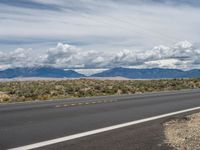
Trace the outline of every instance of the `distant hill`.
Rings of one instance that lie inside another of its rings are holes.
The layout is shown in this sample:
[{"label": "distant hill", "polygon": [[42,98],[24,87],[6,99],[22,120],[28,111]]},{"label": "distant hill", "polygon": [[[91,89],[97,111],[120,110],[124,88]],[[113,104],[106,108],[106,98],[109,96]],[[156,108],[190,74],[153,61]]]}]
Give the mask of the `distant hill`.
[{"label": "distant hill", "polygon": [[65,78],[63,77],[70,78],[74,78],[85,77],[84,75],[76,72],[72,70],[69,70],[65,71],[62,69],[55,68],[51,67],[30,67],[28,68],[16,68],[8,69],[1,71],[0,72],[0,78],[9,78],[26,77],[44,77],[61,78]]},{"label": "distant hill", "polygon": [[[100,73],[94,74],[89,77],[122,77],[136,79],[152,79],[171,78],[195,78],[200,77],[200,70],[194,69],[196,70],[185,71],[177,69],[163,69],[159,68],[145,69],[134,69],[118,67],[119,68],[115,68],[108,70],[104,71]],[[86,76],[82,74],[72,70],[66,70],[66,71],[62,69],[50,67],[26,67],[24,68],[12,68],[1,71],[0,72],[0,78],[12,78],[29,77],[58,78],[75,78],[86,77]]]},{"label": "distant hill", "polygon": [[191,78],[200,77],[200,70],[195,70],[185,71],[177,69],[163,69],[159,68],[145,69],[136,69],[124,68],[120,67],[118,68],[114,68],[109,70],[103,71],[103,72],[92,75],[94,77],[115,77],[119,76],[128,78],[139,79],[152,79],[169,78]]}]

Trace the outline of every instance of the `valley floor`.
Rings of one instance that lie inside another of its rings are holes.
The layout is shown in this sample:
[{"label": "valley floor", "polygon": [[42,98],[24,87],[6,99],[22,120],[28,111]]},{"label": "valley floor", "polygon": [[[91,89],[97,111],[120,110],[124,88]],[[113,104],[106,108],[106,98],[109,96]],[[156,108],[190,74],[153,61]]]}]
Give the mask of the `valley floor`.
[{"label": "valley floor", "polygon": [[150,92],[171,91],[176,90],[191,89],[195,89],[200,88],[200,79],[171,79],[149,80],[128,80],[120,78],[116,79],[108,78],[110,79],[91,79],[85,78],[79,79],[75,79],[51,80],[53,79],[45,80],[39,80],[34,78],[31,80],[17,80],[0,82],[0,102],[21,102],[25,101],[46,100],[58,99],[73,98],[87,97],[98,96],[121,95],[128,95],[140,93]]}]

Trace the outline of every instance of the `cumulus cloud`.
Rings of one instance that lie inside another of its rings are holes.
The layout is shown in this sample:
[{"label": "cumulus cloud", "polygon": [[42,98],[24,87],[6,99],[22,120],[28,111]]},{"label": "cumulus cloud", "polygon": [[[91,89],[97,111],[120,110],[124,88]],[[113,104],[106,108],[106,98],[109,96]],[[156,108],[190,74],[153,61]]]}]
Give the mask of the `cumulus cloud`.
[{"label": "cumulus cloud", "polygon": [[34,63],[36,58],[35,58],[31,55],[31,51],[33,50],[29,49],[27,49],[19,48],[15,50],[7,53],[5,52],[0,52],[0,69],[4,69],[12,67],[21,67],[28,66],[26,67],[31,66],[36,64],[32,64]]},{"label": "cumulus cloud", "polygon": [[[189,69],[198,68],[200,67],[198,63],[200,59],[200,48],[197,44],[196,46],[191,43],[187,41],[181,41],[183,42],[179,42],[174,45],[170,47],[165,46],[161,45],[159,46],[155,46],[152,50],[140,51],[136,52],[138,53],[133,54],[133,51],[123,51],[116,55],[117,59],[118,60],[123,60],[119,62],[125,65],[129,64],[129,66],[138,67],[143,67],[143,68],[147,67],[153,68],[151,67],[170,68]],[[116,60],[116,58],[113,59]]]},{"label": "cumulus cloud", "polygon": [[66,44],[58,43],[57,47],[55,48],[53,48],[47,51],[46,55],[43,58],[43,62],[46,64],[55,64],[55,65],[59,64],[59,66],[68,65],[72,65],[75,61],[76,57],[78,56],[78,52],[76,48],[70,45]]},{"label": "cumulus cloud", "polygon": [[58,43],[58,45],[54,48],[49,49],[43,57],[42,55],[42,64],[47,65],[58,67],[73,68],[88,68],[101,67],[106,66],[105,62],[108,61],[109,54],[101,53],[103,52],[89,51],[83,51],[80,49],[74,46],[66,44]]},{"label": "cumulus cloud", "polygon": [[156,46],[150,50],[129,50],[127,49],[116,52],[118,53],[102,51],[104,52],[98,52],[93,50],[83,51],[82,49],[72,45],[60,43],[57,44],[57,46],[48,50],[42,55],[33,58],[32,56],[33,49],[24,49],[20,48],[8,53],[0,52],[0,69],[12,67],[42,66],[50,66],[69,69],[71,68],[76,69],[101,68],[125,67],[146,68],[153,68],[157,67],[162,68],[175,68],[188,70],[200,67],[200,46],[187,41],[183,41],[175,44],[169,47],[161,45],[160,46]]},{"label": "cumulus cloud", "polygon": [[156,67],[157,69],[157,67],[162,68],[177,68],[177,66],[180,62],[183,66],[184,62],[179,61],[181,60],[173,59],[164,59],[162,60],[157,60],[144,62],[145,65],[149,67],[154,68]]}]

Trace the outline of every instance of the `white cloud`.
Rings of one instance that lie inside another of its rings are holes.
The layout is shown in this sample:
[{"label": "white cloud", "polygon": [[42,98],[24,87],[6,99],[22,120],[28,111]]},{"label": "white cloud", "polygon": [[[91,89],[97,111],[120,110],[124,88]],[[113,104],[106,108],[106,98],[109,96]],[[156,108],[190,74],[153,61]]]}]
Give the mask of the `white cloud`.
[{"label": "white cloud", "polygon": [[55,48],[53,48],[47,51],[47,52],[43,59],[44,59],[44,63],[51,64],[60,64],[62,67],[62,64],[68,64],[73,62],[74,57],[76,57],[77,51],[78,50],[74,47],[70,45],[66,44],[58,43],[57,47]]},{"label": "white cloud", "polygon": [[171,68],[186,69],[200,68],[200,46],[191,43],[187,41],[182,41],[169,47],[161,45],[162,46],[156,46],[150,50],[128,50],[128,49],[117,52],[118,53],[112,52],[97,52],[93,50],[83,51],[79,48],[68,44],[58,43],[56,47],[48,50],[42,55],[39,57],[33,57],[33,50],[29,49],[25,49],[19,48],[12,52],[7,53],[3,52],[0,52],[0,69],[8,67],[36,66],[41,65],[53,66],[55,67],[84,69],[91,68],[103,68],[124,67],[147,68],[157,67],[162,68]]},{"label": "white cloud", "polygon": [[129,50],[125,50],[120,52],[113,56],[113,57],[109,63],[111,64],[108,66],[125,66],[130,67],[130,66],[147,68],[150,67],[170,68],[189,69],[198,68],[200,67],[199,63],[200,57],[200,47],[196,46],[195,46],[191,43],[187,41],[182,41],[170,47],[164,46],[163,45],[154,47],[152,50],[137,51]]},{"label": "white cloud", "polygon": [[179,61],[181,60],[173,59],[164,59],[162,60],[157,60],[144,62],[145,65],[153,68],[155,67],[164,68],[177,68],[177,64],[182,62]]},{"label": "white cloud", "polygon": [[31,59],[30,54],[30,49],[24,50],[26,49],[19,48],[11,52],[7,53],[5,53],[1,52],[0,55],[0,61],[1,67],[4,66],[4,67],[7,66],[23,66],[28,64],[28,63],[33,61],[33,59]]},{"label": "white cloud", "polygon": [[51,65],[57,67],[76,68],[84,68],[99,67],[104,66],[104,62],[105,63],[108,56],[108,54],[100,53],[102,52],[88,51],[83,51],[77,47],[66,44],[58,43],[57,47],[49,50],[47,52],[42,58],[42,63],[46,65]]}]

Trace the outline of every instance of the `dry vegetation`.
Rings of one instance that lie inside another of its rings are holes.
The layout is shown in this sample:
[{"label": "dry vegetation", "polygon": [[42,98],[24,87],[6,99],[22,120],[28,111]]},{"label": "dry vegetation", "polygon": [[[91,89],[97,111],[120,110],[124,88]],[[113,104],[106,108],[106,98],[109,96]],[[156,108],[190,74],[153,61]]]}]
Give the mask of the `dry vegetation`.
[{"label": "dry vegetation", "polygon": [[170,121],[170,122],[165,123],[164,128],[165,126],[165,135],[168,143],[174,147],[174,149],[181,150],[200,150],[200,113],[198,113],[179,119]]},{"label": "dry vegetation", "polygon": [[200,79],[176,79],[154,80],[106,80],[84,79],[79,79],[75,80],[69,80],[39,81],[20,81],[0,82],[0,102],[10,102],[23,101],[40,100],[55,99],[60,98],[83,97],[95,96],[106,95],[111,95],[130,94],[147,92],[162,91],[176,90],[185,89],[200,88]]}]

